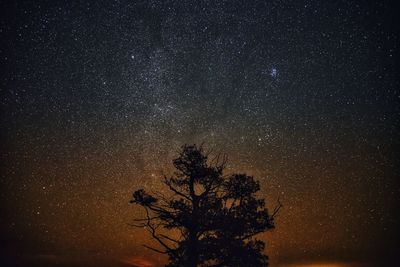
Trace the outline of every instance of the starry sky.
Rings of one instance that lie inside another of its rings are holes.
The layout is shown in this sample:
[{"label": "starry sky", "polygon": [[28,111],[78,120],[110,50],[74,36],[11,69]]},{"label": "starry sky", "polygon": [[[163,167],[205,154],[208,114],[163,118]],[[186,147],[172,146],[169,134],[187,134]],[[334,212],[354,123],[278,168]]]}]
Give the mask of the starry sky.
[{"label": "starry sky", "polygon": [[142,244],[153,244],[146,232],[128,226],[142,211],[128,203],[132,192],[141,187],[155,191],[166,190],[160,183],[162,174],[172,172],[172,161],[183,144],[204,143],[204,147],[228,154],[227,173],[238,172],[254,175],[261,183],[261,194],[271,209],[279,197],[284,206],[276,219],[276,229],[259,236],[268,242],[266,251],[273,266],[379,266],[399,252],[398,210],[400,194],[398,163],[399,83],[397,71],[399,18],[392,3],[384,1],[135,1],[18,1],[2,2],[0,21],[1,164],[0,221],[1,262],[22,266],[123,266],[158,267],[165,263],[165,259],[144,248]]}]

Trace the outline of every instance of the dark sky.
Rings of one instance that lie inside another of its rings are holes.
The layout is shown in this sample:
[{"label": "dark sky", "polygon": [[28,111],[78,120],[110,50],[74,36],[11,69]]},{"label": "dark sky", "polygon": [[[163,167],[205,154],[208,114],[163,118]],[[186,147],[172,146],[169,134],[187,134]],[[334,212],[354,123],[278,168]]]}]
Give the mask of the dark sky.
[{"label": "dark sky", "polygon": [[152,242],[145,232],[127,226],[140,212],[128,203],[132,192],[140,187],[150,190],[163,190],[160,181],[162,172],[171,173],[171,162],[182,144],[204,143],[205,147],[226,153],[230,157],[227,172],[246,172],[261,181],[263,195],[272,208],[278,196],[285,205],[276,221],[276,229],[261,236],[268,244],[266,251],[274,266],[290,266],[294,263],[357,266],[364,263],[378,264],[399,252],[398,210],[399,196],[398,167],[399,85],[397,66],[400,22],[394,4],[384,1],[120,1],[17,1],[2,3],[0,20],[1,104],[1,151],[0,238],[3,248],[2,259],[31,266],[100,266],[159,266],[164,260],[141,246]]}]

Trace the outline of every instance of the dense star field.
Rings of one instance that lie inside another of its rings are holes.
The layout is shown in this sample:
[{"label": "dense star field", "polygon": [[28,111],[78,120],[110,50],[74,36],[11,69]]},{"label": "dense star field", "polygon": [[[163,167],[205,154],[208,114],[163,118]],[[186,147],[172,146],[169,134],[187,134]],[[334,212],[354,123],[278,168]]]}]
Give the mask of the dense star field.
[{"label": "dense star field", "polygon": [[276,219],[276,229],[260,236],[268,242],[266,251],[272,266],[318,266],[325,263],[331,266],[379,266],[399,252],[398,210],[399,196],[398,167],[399,82],[396,70],[398,53],[398,16],[390,2],[316,1],[120,1],[18,1],[2,4],[0,24],[1,98],[1,165],[0,222],[1,260],[31,266],[162,266],[166,259],[141,246],[153,242],[145,231],[128,226],[132,219],[142,214],[139,208],[129,204],[132,192],[141,187],[151,191],[163,191],[161,176],[172,172],[172,162],[183,144],[204,143],[205,149],[226,153],[229,158],[226,173],[237,172],[252,175],[260,181],[262,194],[271,210],[279,197],[284,206]]}]

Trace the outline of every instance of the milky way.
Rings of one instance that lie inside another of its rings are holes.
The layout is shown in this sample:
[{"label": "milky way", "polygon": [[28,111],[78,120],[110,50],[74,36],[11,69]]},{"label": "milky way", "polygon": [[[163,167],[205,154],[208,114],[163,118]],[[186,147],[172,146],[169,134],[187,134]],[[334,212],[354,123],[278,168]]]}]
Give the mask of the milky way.
[{"label": "milky way", "polygon": [[189,1],[120,1],[16,2],[2,7],[0,30],[1,48],[1,183],[0,238],[5,249],[1,260],[18,259],[30,265],[57,264],[61,266],[120,265],[157,266],[165,261],[141,245],[152,242],[145,232],[127,226],[141,211],[129,204],[131,193],[140,187],[155,191],[164,189],[160,182],[161,174],[173,172],[171,162],[183,144],[203,143],[205,148],[226,153],[229,157],[227,172],[244,172],[255,176],[261,183],[263,195],[271,209],[279,197],[284,206],[276,221],[276,229],[261,236],[268,243],[266,251],[275,267],[298,262],[377,262],[396,253],[399,238],[397,209],[399,200],[398,163],[399,81],[395,70],[398,53],[398,20],[392,5],[378,1],[367,4],[349,1]]}]

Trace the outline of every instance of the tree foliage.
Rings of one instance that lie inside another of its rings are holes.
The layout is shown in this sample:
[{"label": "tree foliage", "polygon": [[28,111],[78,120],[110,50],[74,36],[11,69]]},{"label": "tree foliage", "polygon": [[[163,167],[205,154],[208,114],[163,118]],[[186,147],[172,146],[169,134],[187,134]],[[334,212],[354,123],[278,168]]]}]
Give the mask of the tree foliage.
[{"label": "tree foliage", "polygon": [[[142,206],[146,214],[145,218],[136,219],[134,226],[143,227],[148,230],[153,239],[160,244],[156,247],[144,246],[156,252],[168,255],[169,259],[168,267],[221,266],[268,266],[268,257],[262,253],[266,244],[255,236],[274,227],[274,217],[281,207],[280,202],[271,215],[266,208],[264,199],[257,198],[256,194],[260,189],[259,183],[251,176],[243,174],[235,174],[224,176],[223,172],[226,164],[226,157],[218,155],[210,160],[201,146],[191,145],[184,145],[179,155],[173,162],[176,172],[170,177],[164,176],[164,183],[169,194],[162,194],[158,193],[151,195],[141,189],[134,192],[131,202]],[[180,233],[179,238],[169,236],[165,234],[166,230],[175,230]]]}]

